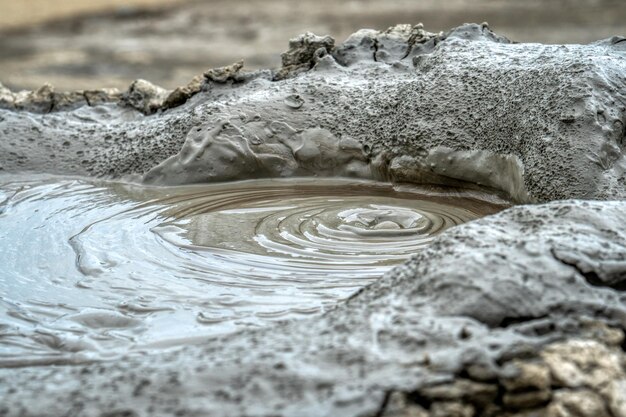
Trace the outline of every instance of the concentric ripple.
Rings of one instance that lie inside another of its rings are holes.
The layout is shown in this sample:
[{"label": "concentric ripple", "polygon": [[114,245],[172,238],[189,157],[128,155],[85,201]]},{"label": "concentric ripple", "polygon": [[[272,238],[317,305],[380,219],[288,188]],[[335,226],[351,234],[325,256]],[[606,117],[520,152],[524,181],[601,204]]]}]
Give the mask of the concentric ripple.
[{"label": "concentric ripple", "polygon": [[475,192],[395,186],[376,182],[330,179],[263,180],[224,184],[180,187],[144,187],[130,184],[52,177],[29,180],[0,177],[0,322],[0,366],[101,359],[125,353],[180,345],[247,327],[259,326],[271,320],[291,318],[318,313],[347,297],[417,251],[445,229],[506,207],[502,202]]}]

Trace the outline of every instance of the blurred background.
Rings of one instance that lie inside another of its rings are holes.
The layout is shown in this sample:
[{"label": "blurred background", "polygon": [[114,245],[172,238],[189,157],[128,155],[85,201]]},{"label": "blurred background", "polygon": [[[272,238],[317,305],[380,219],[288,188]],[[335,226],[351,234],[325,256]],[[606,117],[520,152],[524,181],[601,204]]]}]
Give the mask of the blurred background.
[{"label": "blurred background", "polygon": [[426,31],[437,32],[467,22],[488,22],[493,30],[516,41],[552,43],[585,43],[615,35],[626,35],[626,0],[278,0],[0,0],[0,82],[14,90],[35,89],[47,82],[55,86],[57,91],[109,87],[125,89],[133,79],[143,78],[169,89],[185,84],[194,76],[209,68],[225,65],[243,59],[248,69],[280,66],[280,53],[287,48],[288,39],[306,31],[333,36],[339,43],[359,28],[384,29],[398,23],[424,23]]}]

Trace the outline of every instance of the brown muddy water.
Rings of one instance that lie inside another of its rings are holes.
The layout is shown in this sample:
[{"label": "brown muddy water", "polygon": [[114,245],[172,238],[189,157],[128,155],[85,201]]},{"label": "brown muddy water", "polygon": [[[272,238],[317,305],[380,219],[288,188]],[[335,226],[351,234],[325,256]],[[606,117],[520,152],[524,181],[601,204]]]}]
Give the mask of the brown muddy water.
[{"label": "brown muddy water", "polygon": [[209,337],[276,321],[314,315],[336,304],[429,244],[433,238],[445,229],[508,207],[504,201],[480,192],[340,179],[298,179],[260,180],[210,185],[171,187],[148,187],[134,184],[62,177],[0,176],[0,366],[90,361],[199,342]]}]

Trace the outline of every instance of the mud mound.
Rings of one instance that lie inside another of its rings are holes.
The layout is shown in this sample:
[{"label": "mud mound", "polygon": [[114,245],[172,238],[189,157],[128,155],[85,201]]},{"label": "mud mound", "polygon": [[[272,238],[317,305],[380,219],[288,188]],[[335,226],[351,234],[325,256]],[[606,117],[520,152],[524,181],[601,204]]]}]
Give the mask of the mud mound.
[{"label": "mud mound", "polygon": [[[142,81],[133,83],[125,94],[100,92],[99,99],[87,99],[92,92],[57,94],[49,89],[18,95],[5,90],[3,107],[24,111],[2,112],[1,130],[10,140],[1,142],[0,164],[6,171],[39,170],[54,173],[118,177],[131,174],[142,175],[147,183],[174,184],[266,177],[323,175],[453,184],[466,181],[499,190],[519,201],[546,201],[565,198],[624,198],[625,102],[623,83],[625,44],[619,37],[589,45],[554,46],[514,44],[479,25],[465,25],[440,36],[426,32],[421,27],[397,26],[384,32],[360,31],[335,48],[331,39],[308,34],[293,40],[280,70],[244,73],[240,65],[210,71],[186,88],[169,92]],[[50,112],[44,118],[30,112]]]}]

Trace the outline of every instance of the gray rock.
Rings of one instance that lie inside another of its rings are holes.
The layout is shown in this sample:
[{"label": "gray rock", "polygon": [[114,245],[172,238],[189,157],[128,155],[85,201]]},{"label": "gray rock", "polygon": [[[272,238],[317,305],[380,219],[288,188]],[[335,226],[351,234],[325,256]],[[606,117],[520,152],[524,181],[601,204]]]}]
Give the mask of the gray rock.
[{"label": "gray rock", "polygon": [[281,55],[282,63],[282,67],[274,76],[274,80],[282,80],[302,72],[305,72],[312,68],[321,57],[332,51],[334,47],[334,39],[329,36],[318,36],[312,33],[308,32],[289,41],[289,49]]},{"label": "gray rock", "polygon": [[499,380],[506,390],[511,392],[528,391],[536,390],[541,391],[549,390],[551,386],[551,381],[550,370],[545,363],[532,363],[511,361],[507,366],[511,368],[510,370],[504,369],[502,373],[507,374]]},{"label": "gray rock", "polygon": [[555,394],[555,396],[548,408],[548,417],[609,417],[610,414],[603,400],[599,395],[592,391],[588,390],[570,391],[572,390],[562,390]]},{"label": "gray rock", "polygon": [[162,107],[169,94],[166,90],[145,80],[139,79],[132,83],[127,91],[121,96],[121,102],[146,114],[154,113],[156,110]]}]

